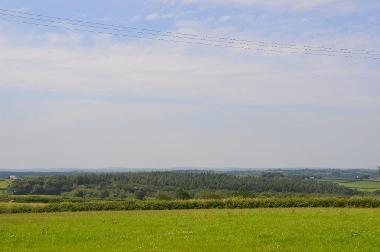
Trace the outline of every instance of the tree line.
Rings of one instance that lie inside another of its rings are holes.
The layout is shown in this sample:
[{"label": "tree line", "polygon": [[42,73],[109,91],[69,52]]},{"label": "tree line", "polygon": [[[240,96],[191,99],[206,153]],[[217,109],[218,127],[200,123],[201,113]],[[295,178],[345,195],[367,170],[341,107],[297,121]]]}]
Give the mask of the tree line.
[{"label": "tree line", "polygon": [[16,195],[69,195],[75,197],[122,199],[132,197],[140,199],[147,197],[187,199],[192,198],[197,195],[201,198],[218,198],[218,195],[247,196],[254,193],[286,193],[351,195],[357,192],[336,184],[307,180],[301,176],[286,176],[270,173],[259,176],[236,176],[209,172],[199,173],[169,172],[141,172],[139,173],[97,173],[35,177],[26,177],[13,181],[9,188],[9,193]]}]

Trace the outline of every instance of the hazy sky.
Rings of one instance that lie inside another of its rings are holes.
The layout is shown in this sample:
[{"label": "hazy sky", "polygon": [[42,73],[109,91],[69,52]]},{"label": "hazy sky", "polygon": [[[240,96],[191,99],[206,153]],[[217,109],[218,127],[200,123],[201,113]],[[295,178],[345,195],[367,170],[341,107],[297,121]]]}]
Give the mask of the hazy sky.
[{"label": "hazy sky", "polygon": [[[129,167],[171,167],[175,166],[271,168],[280,167],[304,167],[373,168],[380,163],[380,60],[356,59],[303,55],[288,55],[152,41],[146,41],[55,29],[48,29],[0,21],[0,168]],[[242,38],[262,41],[292,43],[342,48],[380,50],[380,2],[376,0],[166,0],[147,1],[109,0],[93,1],[1,0],[1,8],[100,22],[171,31]]]}]

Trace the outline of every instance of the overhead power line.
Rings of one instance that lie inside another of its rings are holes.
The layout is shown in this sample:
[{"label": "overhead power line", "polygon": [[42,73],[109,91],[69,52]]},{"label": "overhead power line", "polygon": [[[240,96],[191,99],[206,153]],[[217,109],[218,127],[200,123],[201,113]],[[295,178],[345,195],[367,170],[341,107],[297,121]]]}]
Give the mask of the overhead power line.
[{"label": "overhead power line", "polygon": [[[268,44],[268,42],[260,41],[247,40],[214,36],[192,34],[188,33],[184,33],[168,31],[164,31],[155,29],[137,28],[137,27],[126,26],[107,24],[96,22],[92,22],[75,19],[57,17],[38,14],[35,14],[28,12],[15,11],[3,9],[0,8],[0,12],[1,11],[8,13],[13,13],[43,18],[48,19],[52,19],[58,21],[65,21],[86,24],[91,25],[95,25],[103,27],[108,27],[117,28],[117,30],[131,30],[148,32],[152,32],[157,35],[161,34],[169,34],[172,36],[184,36],[189,38],[193,38],[202,40],[206,40],[210,41],[211,39],[215,40],[212,42],[224,42],[229,41],[233,43],[253,44],[264,45]],[[329,47],[319,46],[303,45],[302,48],[305,49],[323,50],[331,52],[353,52],[367,54],[380,54],[380,51],[373,51],[358,49],[348,49],[344,48],[338,49]],[[299,47],[299,45],[287,43],[272,42],[271,44],[276,47],[293,48]]]},{"label": "overhead power line", "polygon": [[[298,54],[303,52],[294,51],[290,51],[271,49],[242,47],[240,46],[234,46],[217,44],[213,44],[188,40],[189,41],[183,40],[165,39],[161,38],[151,37],[146,37],[137,35],[129,34],[124,34],[107,32],[96,30],[92,30],[81,28],[68,27],[64,27],[57,25],[52,25],[41,23],[36,23],[19,20],[12,20],[4,18],[0,18],[0,20],[10,22],[46,27],[55,28],[63,28],[67,30],[78,31],[82,31],[91,33],[102,34],[106,34],[116,36],[129,37],[152,40],[165,41],[179,43],[191,44],[196,45],[203,45],[216,47],[220,47],[237,49],[250,50],[263,51],[273,53],[281,53]],[[304,52],[304,54],[311,55],[327,56],[334,57],[338,55],[323,53]],[[376,59],[372,57],[356,57],[345,55],[342,57],[353,58]]]},{"label": "overhead power line", "polygon": [[380,60],[380,51],[374,51],[342,48],[338,49],[334,48],[319,46],[288,44],[273,42],[256,41],[222,37],[165,31],[150,29],[100,23],[81,20],[57,17],[3,9],[0,8],[0,16],[5,17],[0,19],[4,21],[39,26],[77,31],[81,31],[93,33],[135,38],[164,41],[180,43],[204,45],[209,46],[248,50],[254,50],[275,53],[282,53],[301,54],[351,58],[359,58]]},{"label": "overhead power line", "polygon": [[[329,48],[314,50],[305,46],[301,49],[303,51],[299,52],[300,48],[290,47],[280,46],[279,43],[273,43],[268,45],[258,41],[256,46],[261,48],[251,48],[252,46],[246,42],[244,43],[237,43],[230,41],[219,41],[195,37],[199,35],[192,34],[192,38],[187,37],[191,34],[186,34],[188,36],[180,36],[176,35],[172,32],[165,32],[165,34],[157,34],[158,30],[149,29],[137,30],[139,28],[131,27],[121,29],[111,28],[109,27],[120,27],[122,26],[108,25],[104,24],[71,19],[48,16],[23,12],[10,11],[2,9],[0,15],[10,16],[15,18],[22,19],[22,21],[5,19],[5,21],[24,23],[35,25],[49,26],[40,22],[46,22],[55,24],[50,27],[61,28],[63,26],[56,27],[57,20],[65,21],[65,24],[68,20],[71,25],[84,27],[87,29],[76,29],[74,30],[101,33],[120,36],[125,34],[118,34],[107,32],[100,32],[98,29],[103,30],[108,30],[121,32],[134,33],[145,35],[153,35],[157,37],[164,37],[184,39],[188,41],[175,41],[172,39],[160,39],[160,40],[176,42],[189,43],[216,46],[220,46],[233,48],[250,49],[264,51],[288,53],[302,53],[314,55],[337,56],[331,53],[342,53],[342,57],[357,58],[373,58],[378,55],[370,54],[370,51],[360,51],[355,52],[369,57],[364,57],[352,56],[353,52],[345,51],[349,49],[342,49],[339,51],[333,51]],[[12,14],[10,13],[16,13],[26,15],[29,17]],[[38,21],[39,23],[31,22],[29,20]],[[89,31],[88,28],[96,29],[98,30],[93,30]],[[195,43],[194,40],[201,40]],[[267,48],[262,49],[261,47],[271,47]],[[134,37],[143,37],[141,36],[131,36]],[[145,31],[154,31],[154,33],[150,32]],[[68,27],[64,27],[62,28],[68,29]],[[237,39],[229,39],[238,41]],[[232,44],[234,46],[227,46]],[[291,51],[284,51],[286,50],[293,50]],[[43,17],[41,18],[35,18],[37,17]],[[167,33],[173,33],[170,35]],[[154,39],[153,37],[148,39]]]}]

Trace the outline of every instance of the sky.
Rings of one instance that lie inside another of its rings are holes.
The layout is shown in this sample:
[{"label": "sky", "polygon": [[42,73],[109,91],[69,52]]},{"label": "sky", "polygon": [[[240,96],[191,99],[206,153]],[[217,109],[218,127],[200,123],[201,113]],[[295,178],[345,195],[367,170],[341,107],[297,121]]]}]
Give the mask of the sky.
[{"label": "sky", "polygon": [[[102,168],[109,167],[154,168],[178,167],[247,168],[312,167],[337,168],[375,168],[380,162],[380,60],[276,53],[138,39],[8,22],[0,18],[0,169],[61,168]],[[376,0],[168,0],[104,0],[94,1],[0,0],[0,8],[103,23],[174,32],[282,43],[380,51],[380,2]]]}]

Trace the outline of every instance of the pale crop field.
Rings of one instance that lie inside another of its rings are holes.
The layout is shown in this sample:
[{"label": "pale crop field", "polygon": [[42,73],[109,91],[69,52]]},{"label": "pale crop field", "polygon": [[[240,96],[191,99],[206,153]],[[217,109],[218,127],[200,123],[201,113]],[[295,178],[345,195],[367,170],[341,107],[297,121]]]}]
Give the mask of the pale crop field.
[{"label": "pale crop field", "polygon": [[380,247],[380,209],[254,209],[252,210],[206,210],[160,211],[107,212],[28,214],[0,215],[0,251],[280,251],[377,251]]}]

